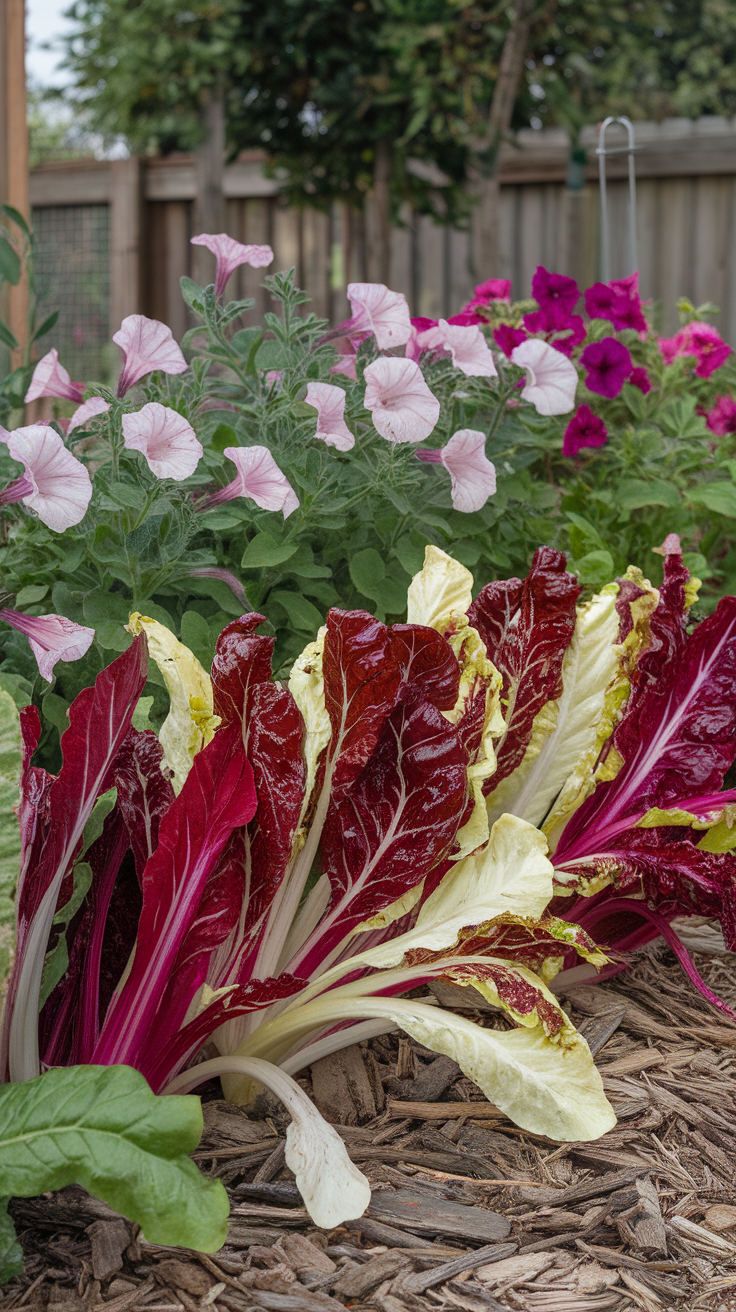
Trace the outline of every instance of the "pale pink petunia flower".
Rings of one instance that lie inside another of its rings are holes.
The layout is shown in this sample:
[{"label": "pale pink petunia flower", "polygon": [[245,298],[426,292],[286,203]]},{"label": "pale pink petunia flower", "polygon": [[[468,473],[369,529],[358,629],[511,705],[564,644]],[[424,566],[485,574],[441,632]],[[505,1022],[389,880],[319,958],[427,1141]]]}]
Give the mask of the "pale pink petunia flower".
[{"label": "pale pink petunia flower", "polygon": [[362,340],[373,334],[378,348],[382,350],[404,345],[409,338],[411,330],[410,312],[405,296],[391,290],[383,284],[365,283],[350,283],[347,288],[347,294],[352,310],[352,319],[342,326],[349,337],[355,341]]},{"label": "pale pink petunia flower", "polygon": [[213,234],[204,233],[191,238],[191,244],[207,247],[217,260],[215,287],[215,295],[219,298],[224,292],[228,281],[235,269],[244,264],[259,268],[268,266],[274,259],[273,249],[267,245],[242,244],[225,233]]},{"label": "pale pink petunia flower", "polygon": [[86,466],[67,450],[60,435],[48,425],[37,424],[13,430],[9,435],[6,444],[11,458],[24,465],[24,475],[0,495],[0,501],[4,504],[21,501],[32,509],[45,524],[54,531],[62,532],[81,521],[86,513],[92,494],[92,483]]},{"label": "pale pink petunia flower", "polygon": [[405,357],[414,361],[418,362],[422,353],[435,350],[441,350],[443,345],[443,336],[438,323],[429,319],[411,319],[411,333],[405,345]]},{"label": "pale pink petunia flower", "polygon": [[260,445],[247,447],[229,447],[224,449],[224,454],[237,466],[237,477],[225,487],[213,493],[198,504],[198,510],[205,510],[238,497],[245,497],[253,500],[262,509],[273,511],[281,510],[285,519],[300,505],[298,497],[285,476],[279,468],[268,448]]},{"label": "pale pink petunia flower", "polygon": [[341,374],[349,378],[354,381],[357,381],[356,364],[356,357],[355,353],[340,354],[336,363],[330,367],[330,374]]},{"label": "pale pink petunia flower", "polygon": [[86,654],[95,636],[95,629],[79,625],[60,615],[52,614],[32,616],[4,607],[0,609],[0,619],[27,636],[41,675],[47,682],[52,683],[54,667],[59,660],[74,661]]},{"label": "pale pink petunia flower", "polygon": [[317,382],[309,382],[305,402],[317,410],[317,428],[314,436],[341,451],[351,450],[355,443],[355,438],[345,423],[344,414],[346,395],[342,388],[327,383]]},{"label": "pale pink petunia flower", "polygon": [[77,409],[68,422],[67,433],[72,432],[75,428],[86,426],[94,419],[109,411],[110,407],[109,403],[105,402],[102,397],[96,396],[91,398]]},{"label": "pale pink petunia flower", "polygon": [[513,349],[511,356],[512,363],[525,369],[529,378],[521,392],[522,398],[531,402],[539,414],[547,416],[567,413],[574,408],[578,376],[575,365],[562,353],[540,338],[530,338]]},{"label": "pale pink petunia flower", "polygon": [[439,319],[438,329],[444,349],[449,351],[454,366],[468,376],[497,377],[497,371],[493,357],[480,326],[464,326],[452,325],[443,319]]},{"label": "pale pink petunia flower", "polygon": [[137,381],[157,369],[172,375],[186,371],[187,363],[168,326],[139,314],[126,316],[112,340],[123,350],[124,364],[118,381],[117,394],[121,398]]},{"label": "pale pink petunia flower", "polygon": [[122,424],[125,447],[142,453],[152,471],[158,478],[170,478],[178,482],[193,474],[203,453],[203,449],[188,421],[176,411],[157,402],[150,402],[139,411],[123,415]]},{"label": "pale pink petunia flower", "polygon": [[464,429],[456,431],[444,448],[434,450],[420,449],[415,453],[422,461],[443,464],[451,475],[451,491],[453,507],[459,511],[469,513],[478,511],[496,491],[496,472],[493,463],[488,460],[485,454],[486,434],[477,430]]},{"label": "pale pink petunia flower", "polygon": [[57,349],[52,348],[35,366],[30,385],[24,399],[26,403],[42,397],[70,400],[81,403],[86,385],[71,380],[68,372],[59,362]]},{"label": "pale pink petunia flower", "polygon": [[366,386],[364,400],[365,407],[372,411],[373,423],[379,434],[387,440],[397,443],[424,441],[433,430],[439,418],[441,406],[427,385],[417,364],[413,361],[398,357],[381,357],[365,368],[364,374]]}]

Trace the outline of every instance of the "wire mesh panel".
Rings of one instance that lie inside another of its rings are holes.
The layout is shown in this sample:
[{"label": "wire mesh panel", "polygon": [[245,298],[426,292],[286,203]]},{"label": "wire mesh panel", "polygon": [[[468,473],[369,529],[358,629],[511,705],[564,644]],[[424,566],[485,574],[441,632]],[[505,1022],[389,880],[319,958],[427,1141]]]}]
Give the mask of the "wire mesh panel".
[{"label": "wire mesh panel", "polygon": [[58,308],[59,318],[54,329],[40,344],[42,351],[56,346],[61,361],[75,381],[106,381],[110,373],[111,354],[109,320],[110,301],[109,246],[109,208],[106,204],[33,207],[32,217],[36,238],[36,273],[39,296],[39,321]]}]

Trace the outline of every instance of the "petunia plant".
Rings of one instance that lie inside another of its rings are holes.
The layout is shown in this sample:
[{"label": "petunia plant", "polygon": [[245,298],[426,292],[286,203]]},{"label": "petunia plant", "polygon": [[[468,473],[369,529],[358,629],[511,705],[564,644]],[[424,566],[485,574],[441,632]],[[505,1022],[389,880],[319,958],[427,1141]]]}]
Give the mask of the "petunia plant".
[{"label": "petunia plant", "polygon": [[[331,606],[370,608],[383,620],[401,617],[405,590],[429,540],[486,578],[526,571],[538,540],[566,549],[583,586],[594,588],[677,527],[690,565],[705,582],[701,605],[710,608],[731,576],[731,526],[736,517],[733,487],[734,369],[730,349],[692,307],[683,306],[684,326],[673,340],[661,341],[648,324],[635,276],[588,288],[582,300],[575,280],[539,268],[533,280],[534,301],[512,304],[507,281],[488,279],[457,314],[437,321],[413,318],[405,297],[378,283],[349,284],[350,317],[335,328],[309,314],[291,273],[266,276],[275,311],[254,324],[251,303],[225,300],[228,277],[243,262],[264,270],[274,258],[269,247],[240,244],[223,233],[197,237],[217,258],[216,282],[207,289],[182,281],[195,324],[179,345],[165,324],[131,315],[114,335],[121,368],[116,388],[72,381],[53,347],[35,366],[26,396],[55,406],[53,423],[0,432],[0,504],[3,601],[22,620],[0,627],[0,682],[22,706],[32,700],[42,710],[42,758],[55,769],[72,698],[131,640],[121,625],[131,611],[145,613],[176,633],[208,664],[221,628],[247,606],[259,607],[275,640],[275,669],[282,675]],[[23,636],[52,612],[94,637],[74,667],[59,652],[51,686]],[[166,711],[164,682],[154,668],[139,722],[160,726]]]}]

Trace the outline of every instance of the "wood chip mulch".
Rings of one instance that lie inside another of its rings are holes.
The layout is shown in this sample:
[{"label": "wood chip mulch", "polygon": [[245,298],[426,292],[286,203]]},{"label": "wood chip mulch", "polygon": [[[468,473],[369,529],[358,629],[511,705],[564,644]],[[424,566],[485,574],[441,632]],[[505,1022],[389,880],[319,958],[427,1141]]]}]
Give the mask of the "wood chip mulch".
[{"label": "wood chip mulch", "polygon": [[[16,1200],[10,1205],[25,1252],[25,1273],[0,1293],[0,1308],[43,1312],[261,1312],[435,1312],[512,1309],[518,1312],[736,1312],[736,1027],[702,1002],[667,948],[654,944],[638,956],[631,971],[603,985],[572,988],[564,1003],[593,1049],[619,1124],[598,1142],[559,1145],[516,1128],[488,1103],[451,1061],[392,1033],[317,1062],[302,1082],[343,1136],[350,1154],[372,1180],[373,1200],[364,1217],[327,1232],[314,1228],[283,1159],[286,1116],[278,1104],[263,1098],[249,1114],[223,1103],[214,1084],[205,1107],[205,1134],[195,1158],[206,1173],[223,1179],[233,1203],[227,1244],[215,1257],[148,1244],[132,1225],[75,1186],[41,1198]],[[696,954],[697,963],[709,985],[736,1006],[736,973],[731,956]],[[488,1025],[498,1023],[481,999],[465,990],[442,998]]]}]

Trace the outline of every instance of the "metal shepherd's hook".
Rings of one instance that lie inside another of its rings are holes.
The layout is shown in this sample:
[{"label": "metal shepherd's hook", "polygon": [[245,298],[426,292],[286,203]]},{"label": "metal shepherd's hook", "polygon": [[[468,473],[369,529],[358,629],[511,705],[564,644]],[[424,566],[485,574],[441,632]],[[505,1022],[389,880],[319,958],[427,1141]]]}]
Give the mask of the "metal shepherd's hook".
[{"label": "metal shepherd's hook", "polygon": [[[629,209],[627,249],[629,272],[635,272],[638,267],[636,220],[636,194],[634,152],[639,148],[635,145],[634,126],[628,117],[608,116],[600,126],[596,152],[599,162],[601,249],[601,272],[604,283],[611,280],[610,226],[609,222],[606,183],[606,158],[622,154],[628,154],[629,200]],[[612,124],[621,124],[627,131],[627,145],[606,149],[605,142],[606,131]]]}]

